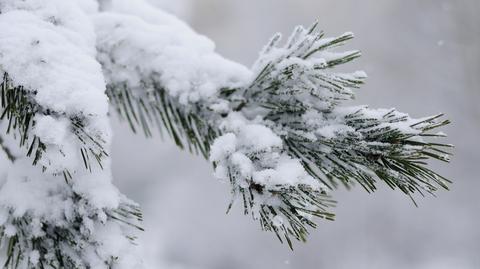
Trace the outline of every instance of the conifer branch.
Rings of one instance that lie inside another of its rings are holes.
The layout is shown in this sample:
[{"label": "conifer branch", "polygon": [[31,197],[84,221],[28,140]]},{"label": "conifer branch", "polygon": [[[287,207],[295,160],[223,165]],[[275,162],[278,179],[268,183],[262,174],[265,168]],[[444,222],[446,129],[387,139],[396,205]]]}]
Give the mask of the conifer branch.
[{"label": "conifer branch", "polygon": [[[9,216],[0,227],[0,246],[6,246],[6,260],[3,268],[54,268],[90,268],[90,261],[84,257],[85,248],[94,247],[100,244],[91,233],[91,223],[105,223],[113,221],[123,227],[141,230],[142,213],[137,205],[125,199],[116,209],[105,208],[100,211],[94,208],[82,194],[74,191],[73,176],[77,171],[50,171],[51,177],[64,179],[62,192],[66,199],[71,199],[74,212],[60,220],[43,219],[41,223],[36,223],[32,220],[38,220],[38,216],[32,215],[28,212],[22,216],[18,217],[13,214],[14,208],[8,208]],[[34,100],[35,91],[28,90],[21,86],[16,86],[5,72],[1,86],[1,113],[0,120],[7,122],[6,133],[19,141],[19,147],[27,150],[26,156],[32,156],[34,166],[38,163],[46,152],[48,145],[42,143],[39,137],[33,134],[36,115],[49,115],[55,117],[66,117],[66,115],[42,107]],[[95,168],[91,166],[95,163],[103,170],[102,159],[108,155],[104,147],[105,141],[99,136],[89,133],[85,127],[86,122],[82,115],[69,117],[70,123],[70,130],[77,139],[80,145],[80,151],[85,169],[90,172]],[[3,144],[0,135],[0,144],[11,161],[15,162],[17,158]],[[38,261],[31,261],[29,254],[33,251],[38,254]],[[126,233],[126,239],[134,243],[136,236]],[[110,257],[104,263],[113,265],[117,257]],[[15,235],[5,233],[7,228],[15,230]],[[43,165],[42,169],[44,174],[48,167]]]},{"label": "conifer branch", "polygon": [[[220,127],[228,118],[231,113],[241,113],[249,122],[261,117],[261,124],[269,128],[282,139],[284,145],[280,152],[300,161],[306,172],[327,188],[313,188],[307,185],[281,186],[266,186],[245,177],[230,160],[225,163],[214,161],[214,166],[225,165],[228,169],[228,177],[232,187],[232,203],[238,197],[243,200],[244,214],[250,214],[260,222],[262,229],[273,231],[281,241],[285,240],[291,248],[291,237],[305,242],[308,227],[317,227],[310,217],[319,217],[332,220],[334,216],[329,210],[334,204],[326,190],[335,189],[340,185],[350,188],[355,182],[369,192],[376,190],[377,180],[381,180],[391,187],[399,189],[411,197],[415,193],[432,193],[439,188],[447,189],[450,181],[428,168],[426,160],[433,159],[448,161],[450,145],[428,141],[445,135],[431,131],[449,123],[438,115],[417,120],[395,110],[371,109],[367,107],[340,107],[341,102],[355,97],[353,91],[364,83],[366,76],[363,72],[337,73],[333,70],[336,66],[350,62],[361,55],[359,51],[337,52],[332,51],[354,37],[350,32],[335,38],[324,38],[323,32],[317,32],[315,24],[309,28],[297,27],[284,46],[279,45],[280,35],[275,35],[264,49],[254,67],[255,77],[246,87],[220,89],[216,100],[198,102],[187,106],[168,94],[155,74],[147,75],[143,83],[145,90],[140,92],[129,89],[127,84],[110,84],[107,92],[118,114],[128,121],[132,130],[142,129],[147,136],[151,136],[152,124],[166,131],[180,148],[198,149],[206,158],[210,153],[210,148],[215,139],[229,132]],[[252,152],[246,155],[256,166],[261,167],[264,153]],[[213,101],[227,103],[230,110],[222,113],[211,109]],[[277,202],[271,204],[272,196]]]},{"label": "conifer branch", "polygon": [[[40,138],[31,132],[35,125],[35,115],[47,115],[55,117],[67,117],[66,115],[41,106],[35,101],[34,97],[36,94],[35,90],[27,89],[20,85],[16,85],[10,78],[7,73],[4,73],[2,82],[0,84],[1,104],[0,119],[8,122],[6,129],[6,134],[12,135],[14,138],[19,140],[19,146],[27,149],[26,154],[29,158],[31,156],[33,160],[33,165],[37,164],[46,150],[47,146]],[[92,159],[102,168],[102,158],[108,155],[104,148],[105,141],[99,136],[90,134],[85,130],[85,119],[81,116],[70,117],[71,126],[71,130],[75,135],[82,146],[81,153],[83,157],[85,167],[88,171],[92,169]],[[42,169],[48,169],[45,165]]]},{"label": "conifer branch", "polygon": [[[92,234],[84,227],[86,219],[84,208],[88,206],[80,195],[73,193],[76,211],[72,212],[73,216],[65,216],[64,225],[58,225],[58,223],[52,223],[46,220],[41,223],[34,223],[32,216],[26,215],[19,218],[12,217],[13,213],[13,208],[10,217],[6,222],[9,223],[9,229],[16,229],[16,235],[12,236],[8,236],[5,230],[5,226],[0,226],[0,246],[6,246],[6,260],[2,267],[14,269],[21,268],[26,268],[25,265],[29,268],[90,268],[89,261],[83,256],[85,249],[101,244],[101,242],[97,242]],[[92,212],[88,217],[88,221],[103,223],[110,221],[118,222],[123,226],[144,230],[137,224],[143,220],[142,214],[138,206],[128,201],[124,201],[116,210],[104,210],[104,212]],[[26,249],[38,253],[38,261],[33,262]],[[126,239],[134,243],[136,236],[126,234]],[[109,264],[119,258],[111,256],[105,263]],[[38,225],[40,225],[40,231],[36,230]],[[103,213],[107,218],[102,217]]]},{"label": "conifer branch", "polygon": [[179,104],[178,100],[169,96],[158,82],[150,79],[148,83],[146,80],[143,84],[147,90],[141,93],[135,92],[124,83],[112,85],[107,85],[107,93],[115,110],[120,118],[127,121],[131,129],[135,134],[140,128],[146,137],[152,136],[153,130],[157,129],[162,136],[165,131],[180,149],[188,149],[190,152],[203,155],[207,159],[210,147],[217,135],[218,130],[209,121],[210,112],[206,108],[202,108],[200,104],[186,108]]},{"label": "conifer branch", "polygon": [[21,1],[7,0],[0,9],[0,76],[0,126],[6,130],[6,136],[0,136],[0,145],[12,163],[0,188],[0,248],[6,252],[5,268],[122,268],[143,264],[131,252],[136,230],[141,230],[142,214],[138,206],[121,195],[112,184],[107,151],[111,140],[105,91],[118,116],[127,121],[132,130],[152,137],[155,128],[168,135],[180,147],[202,155],[213,163],[216,178],[230,184],[232,197],[227,213],[237,199],[243,202],[243,212],[259,222],[262,229],[271,231],[292,249],[294,240],[305,241],[310,229],[316,227],[315,218],[334,220],[332,191],[341,186],[349,188],[358,183],[368,192],[375,191],[379,181],[410,196],[448,189],[451,182],[428,167],[429,160],[449,161],[452,145],[434,141],[446,135],[435,130],[449,123],[441,114],[420,119],[414,119],[393,109],[372,109],[365,106],[355,107],[342,106],[342,102],[354,98],[354,91],[367,79],[364,72],[340,73],[334,69],[361,56],[359,51],[336,52],[338,48],[354,37],[350,32],[330,39],[314,25],[309,28],[297,27],[285,44],[281,44],[281,34],[275,35],[265,47],[251,70],[227,60],[215,53],[213,44],[173,18],[139,0],[131,1],[138,7],[132,12],[125,8],[128,1],[101,3],[99,9],[70,1],[57,8],[58,1],[36,1],[34,5]]}]

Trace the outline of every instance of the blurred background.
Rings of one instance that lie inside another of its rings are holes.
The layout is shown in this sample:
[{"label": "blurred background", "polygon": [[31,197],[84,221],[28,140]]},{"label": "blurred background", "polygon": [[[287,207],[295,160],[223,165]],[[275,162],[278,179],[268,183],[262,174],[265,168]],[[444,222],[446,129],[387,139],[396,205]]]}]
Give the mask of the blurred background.
[{"label": "blurred background", "polygon": [[284,32],[287,36],[296,24],[311,25],[316,19],[328,35],[338,35],[347,31],[355,32],[357,38],[345,48],[362,50],[363,57],[347,67],[350,71],[363,69],[370,75],[366,85],[357,92],[356,104],[368,104],[374,107],[396,108],[417,117],[443,112],[454,122],[443,130],[449,134],[448,142],[456,144],[455,155],[450,164],[432,163],[433,168],[454,181],[450,192],[438,192],[438,197],[417,198],[418,208],[403,194],[383,187],[375,194],[369,195],[359,188],[351,191],[339,190],[332,194],[339,202],[336,210],[337,218],[335,222],[321,222],[306,244],[297,243],[293,252],[285,245],[281,245],[273,234],[260,231],[259,225],[236,208],[228,215],[224,215],[229,201],[229,187],[214,180],[210,164],[202,158],[177,149],[169,139],[162,140],[159,136],[147,140],[130,132],[127,125],[114,120],[115,136],[113,147],[113,166],[116,183],[127,196],[140,203],[144,210],[146,231],[142,236],[143,245],[151,268],[226,269],[288,268],[303,269],[363,268],[460,269],[480,268],[480,182],[478,178],[478,166],[480,162],[480,145],[478,135],[480,131],[480,15],[480,0],[421,0],[415,1],[393,0],[241,0],[150,0],[153,4],[168,10],[187,22],[198,32],[207,36],[216,42],[218,52],[224,56],[250,66],[256,58],[259,51],[274,32]]}]

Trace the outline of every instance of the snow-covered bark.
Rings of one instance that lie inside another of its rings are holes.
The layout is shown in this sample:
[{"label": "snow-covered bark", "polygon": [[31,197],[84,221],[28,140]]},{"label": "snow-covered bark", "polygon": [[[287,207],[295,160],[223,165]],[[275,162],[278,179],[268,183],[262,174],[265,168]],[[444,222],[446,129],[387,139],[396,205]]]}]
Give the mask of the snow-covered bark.
[{"label": "snow-covered bark", "polygon": [[422,136],[444,136],[427,132],[446,123],[436,116],[417,120],[394,110],[376,110],[365,107],[340,107],[341,101],[351,99],[355,88],[362,84],[366,76],[363,72],[335,73],[331,68],[358,58],[358,51],[338,53],[333,49],[353,37],[349,32],[335,38],[325,38],[315,25],[310,28],[297,27],[285,45],[279,45],[280,36],[276,35],[262,51],[258,60],[251,69],[225,59],[216,53],[213,42],[195,32],[174,17],[154,8],[142,0],[67,1],[63,0],[0,0],[0,74],[3,74],[1,127],[8,131],[0,141],[13,162],[5,178],[0,180],[0,235],[7,254],[7,265],[28,267],[109,268],[137,268],[143,265],[132,243],[141,216],[136,205],[121,195],[112,184],[109,155],[111,132],[108,120],[108,102],[135,132],[140,127],[148,137],[154,125],[172,137],[177,145],[200,152],[214,164],[216,177],[232,185],[232,200],[241,199],[246,213],[251,213],[264,229],[274,231],[281,241],[285,239],[291,247],[291,237],[305,241],[308,227],[316,227],[312,217],[333,219],[329,191],[341,183],[349,187],[356,181],[369,191],[373,191],[378,178],[410,195],[415,192],[432,192],[439,186],[446,188],[447,181],[425,166],[424,158],[446,159],[445,145],[423,141]]}]

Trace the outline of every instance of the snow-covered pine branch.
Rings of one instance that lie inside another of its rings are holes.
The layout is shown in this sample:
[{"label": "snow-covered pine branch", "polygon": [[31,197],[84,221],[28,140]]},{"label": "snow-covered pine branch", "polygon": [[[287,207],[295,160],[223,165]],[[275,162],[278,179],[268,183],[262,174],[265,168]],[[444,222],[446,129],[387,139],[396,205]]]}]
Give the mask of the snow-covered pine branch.
[{"label": "snow-covered pine branch", "polygon": [[119,264],[126,268],[134,268],[142,262],[134,253],[132,243],[136,224],[141,217],[138,207],[123,196],[111,183],[109,152],[111,133],[108,116],[108,99],[105,93],[105,84],[100,65],[96,60],[94,27],[90,16],[73,1],[31,1],[1,0],[0,5],[0,71],[2,75],[1,88],[1,127],[6,132],[2,134],[2,145],[10,151],[14,160],[5,177],[0,179],[0,242],[5,254],[5,268],[107,268]]},{"label": "snow-covered pine branch", "polygon": [[121,118],[125,119],[133,130],[151,136],[155,128],[168,134],[178,146],[199,152],[214,164],[216,178],[231,184],[232,201],[241,200],[245,212],[260,222],[262,229],[270,230],[292,247],[291,237],[305,242],[309,227],[316,227],[313,217],[333,219],[331,191],[340,185],[350,187],[357,182],[368,191],[375,191],[378,179],[410,195],[447,188],[449,181],[429,169],[425,161],[430,159],[448,160],[450,145],[429,141],[444,134],[430,131],[448,123],[439,115],[416,120],[393,109],[371,109],[365,106],[355,107],[342,106],[340,102],[354,98],[353,90],[361,85],[366,77],[365,72],[337,73],[332,68],[361,56],[358,51],[338,52],[334,49],[354,37],[350,32],[335,38],[325,38],[315,25],[309,28],[297,27],[285,44],[280,46],[280,34],[274,36],[251,69],[225,59],[215,52],[213,43],[173,17],[139,0],[70,1],[60,0],[0,0],[0,63],[2,106],[0,126],[6,131],[0,137],[2,147],[12,161],[6,177],[0,180],[0,236],[6,255],[6,266],[25,268],[139,268],[142,263],[131,244],[142,216],[137,206],[120,194],[112,184],[109,150],[111,134],[108,118],[108,101]]},{"label": "snow-covered pine branch", "polygon": [[157,21],[139,19],[128,14],[131,10],[121,9],[126,15],[101,14],[96,23],[102,37],[99,42],[100,59],[109,83],[107,92],[120,116],[128,121],[133,130],[142,129],[147,136],[151,134],[152,126],[156,125],[167,132],[179,146],[199,150],[213,161],[217,178],[231,183],[233,199],[242,198],[246,213],[253,213],[264,229],[273,231],[290,242],[289,235],[304,241],[307,232],[306,226],[316,226],[311,220],[312,216],[333,218],[328,209],[333,203],[326,193],[340,184],[350,187],[356,181],[368,191],[374,191],[376,179],[380,179],[410,195],[414,192],[432,192],[439,186],[446,188],[448,181],[427,168],[422,160],[430,157],[447,161],[448,153],[441,148],[451,146],[422,141],[423,136],[443,136],[427,132],[431,129],[449,123],[436,116],[417,120],[395,110],[371,109],[365,106],[353,107],[341,107],[339,102],[353,98],[353,90],[361,85],[366,77],[365,72],[336,73],[332,70],[335,66],[348,62],[360,56],[359,51],[333,52],[334,48],[340,46],[353,37],[350,32],[335,38],[324,38],[322,32],[316,32],[316,24],[308,29],[298,26],[284,46],[277,46],[281,36],[276,34],[265,48],[250,72],[218,56],[211,43],[180,25],[173,34],[170,27],[164,28],[156,27]]}]

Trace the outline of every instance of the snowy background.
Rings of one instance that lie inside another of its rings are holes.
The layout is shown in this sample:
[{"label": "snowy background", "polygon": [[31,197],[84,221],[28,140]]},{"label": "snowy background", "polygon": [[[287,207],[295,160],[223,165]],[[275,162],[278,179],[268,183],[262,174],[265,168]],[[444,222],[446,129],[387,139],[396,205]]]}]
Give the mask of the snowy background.
[{"label": "snowy background", "polygon": [[242,214],[238,207],[226,216],[225,212],[229,199],[229,188],[213,179],[211,166],[203,159],[178,150],[169,139],[162,141],[159,136],[149,140],[132,135],[125,124],[114,121],[113,167],[115,180],[122,191],[141,204],[144,210],[146,231],[141,238],[151,267],[202,269],[287,268],[303,269],[318,268],[386,268],[437,269],[450,268],[461,269],[480,268],[480,182],[477,168],[480,161],[480,144],[478,138],[480,130],[480,18],[477,13],[480,9],[479,0],[446,1],[436,0],[409,1],[399,0],[378,1],[336,0],[196,0],[151,0],[151,2],[172,11],[198,31],[216,42],[218,51],[224,56],[250,66],[272,34],[278,31],[288,34],[296,24],[310,25],[316,19],[327,34],[337,35],[347,31],[353,31],[357,37],[348,48],[362,50],[364,56],[349,66],[349,70],[364,69],[369,75],[367,83],[357,94],[356,104],[369,104],[373,107],[393,107],[417,117],[443,112],[454,122],[444,130],[449,134],[448,141],[456,144],[455,155],[450,165],[434,163],[435,169],[455,181],[450,192],[440,192],[437,197],[418,198],[419,208],[415,208],[409,199],[398,192],[383,188],[373,195],[366,194],[360,188],[349,192],[340,189],[334,195],[339,202],[336,222],[321,222],[319,228],[313,232],[307,244],[297,244],[293,252],[279,243],[273,234],[261,232],[258,224]]}]

